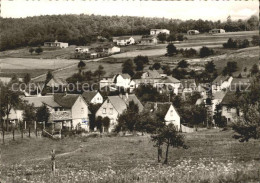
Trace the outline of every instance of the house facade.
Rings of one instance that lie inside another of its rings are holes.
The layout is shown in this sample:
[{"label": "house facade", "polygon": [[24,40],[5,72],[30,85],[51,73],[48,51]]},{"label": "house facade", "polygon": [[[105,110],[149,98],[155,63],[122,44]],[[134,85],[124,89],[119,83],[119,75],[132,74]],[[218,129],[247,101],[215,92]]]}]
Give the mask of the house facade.
[{"label": "house facade", "polygon": [[59,43],[56,39],[55,42],[46,42],[45,41],[44,46],[49,47],[54,47],[67,48],[69,46],[68,43],[60,42]]},{"label": "house facade", "polygon": [[120,47],[112,46],[110,47],[105,47],[105,51],[109,54],[121,53],[119,52],[121,51]]},{"label": "house facade", "polygon": [[197,30],[188,30],[187,33],[189,35],[195,35],[201,33]]},{"label": "house facade", "polygon": [[118,87],[128,88],[130,87],[131,77],[129,74],[116,74],[113,79],[113,82],[117,88]]},{"label": "house facade", "polygon": [[87,103],[98,104],[102,104],[103,102],[103,98],[101,94],[97,91],[86,91],[82,93],[82,96]]},{"label": "house facade", "polygon": [[135,41],[133,37],[129,36],[123,36],[116,39],[116,44],[120,46],[123,46],[135,44]]},{"label": "house facade", "polygon": [[224,33],[225,33],[225,30],[223,29],[213,29],[208,32],[211,34]]},{"label": "house facade", "polygon": [[195,79],[180,79],[181,84],[179,88],[179,92],[183,94],[191,94],[196,91],[197,91],[197,85]]},{"label": "house facade", "polygon": [[221,75],[217,77],[212,83],[212,91],[213,93],[219,91],[229,88],[231,85],[231,81],[232,83],[233,77],[231,76],[223,76]]},{"label": "house facade", "polygon": [[140,45],[156,45],[158,43],[158,39],[156,37],[152,36],[148,37],[145,37],[141,38],[139,46]]},{"label": "house facade", "polygon": [[143,106],[136,96],[133,94],[125,94],[127,95],[112,96],[108,96],[107,100],[103,103],[96,113],[96,118],[99,116],[103,117],[101,118],[108,117],[110,120],[110,125],[108,129],[108,132],[112,132],[115,128],[118,123],[118,117],[127,109],[127,105],[128,107],[130,101],[132,101],[136,104],[137,104],[139,108],[139,112],[141,112],[143,110]]},{"label": "house facade", "polygon": [[151,29],[150,31],[150,35],[157,35],[161,33],[164,33],[168,35],[170,34],[170,31],[166,29]]},{"label": "house facade", "polygon": [[155,84],[158,90],[159,88],[160,92],[166,91],[170,91],[177,95],[178,94],[181,83],[180,81],[175,78],[173,78],[172,76],[168,76],[164,78],[162,78],[156,83]]}]

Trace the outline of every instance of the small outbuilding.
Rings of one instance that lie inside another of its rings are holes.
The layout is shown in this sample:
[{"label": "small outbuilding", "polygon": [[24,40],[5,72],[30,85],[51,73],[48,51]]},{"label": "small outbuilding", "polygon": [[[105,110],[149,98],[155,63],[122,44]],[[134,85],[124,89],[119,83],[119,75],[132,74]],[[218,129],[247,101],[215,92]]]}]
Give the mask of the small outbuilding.
[{"label": "small outbuilding", "polygon": [[189,35],[195,35],[201,33],[197,30],[188,30],[187,33]]},{"label": "small outbuilding", "polygon": [[209,33],[214,34],[221,33],[225,33],[225,30],[223,29],[213,29],[209,31]]}]

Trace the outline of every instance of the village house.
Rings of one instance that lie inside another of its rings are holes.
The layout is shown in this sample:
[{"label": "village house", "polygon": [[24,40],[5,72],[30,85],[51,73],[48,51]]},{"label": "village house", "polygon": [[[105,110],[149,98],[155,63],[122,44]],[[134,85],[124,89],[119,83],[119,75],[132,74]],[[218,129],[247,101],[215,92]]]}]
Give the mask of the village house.
[{"label": "village house", "polygon": [[212,96],[211,105],[212,103],[212,111],[214,114],[217,105],[219,105],[222,101],[226,94],[226,92],[224,91],[219,91],[212,94]]},{"label": "village house", "polygon": [[179,92],[183,94],[191,94],[196,91],[197,91],[197,85],[195,79],[180,79],[181,84],[179,88]]},{"label": "village house", "polygon": [[155,102],[147,102],[145,106],[145,110],[147,110],[151,112],[152,113],[157,113],[157,112],[161,113],[164,117],[164,118],[166,125],[170,124],[170,123],[174,125],[178,131],[181,129],[180,116],[177,111],[172,104],[173,103],[167,102],[163,103]]},{"label": "village house", "polygon": [[175,94],[177,95],[179,90],[179,88],[181,84],[181,82],[177,79],[171,76],[166,76],[168,77],[162,78],[156,83],[155,84],[158,90],[159,88],[160,92],[167,91],[171,91]]},{"label": "village house", "polygon": [[161,33],[164,33],[168,35],[170,34],[170,31],[166,29],[151,29],[150,31],[150,35],[157,35]]},{"label": "village house", "polygon": [[208,32],[211,34],[224,33],[225,33],[225,30],[223,29],[213,29]]},{"label": "village house", "polygon": [[164,73],[164,69],[163,71],[161,68],[156,71],[160,74],[160,76],[164,78],[165,77],[167,77],[167,74]]},{"label": "village house", "polygon": [[89,117],[90,111],[88,110],[88,106],[84,99],[81,95],[75,94],[68,94],[64,93],[66,94],[57,94],[44,96],[34,97],[22,97],[21,99],[29,104],[33,104],[35,108],[40,108],[43,104],[47,106],[50,112],[50,117],[48,122],[54,123],[54,127],[56,125],[73,129],[80,128],[84,129],[88,131],[89,129]]},{"label": "village house", "polygon": [[189,35],[195,35],[201,33],[197,30],[188,30],[187,33]]},{"label": "village house", "polygon": [[45,42],[44,45],[46,47],[54,47],[67,48],[69,46],[68,43],[60,42],[59,43],[56,39],[55,42]]},{"label": "village house", "polygon": [[83,48],[77,47],[76,49],[75,47],[75,52],[81,53],[85,53],[89,52],[89,48]]},{"label": "village house", "polygon": [[125,88],[126,89],[130,87],[131,77],[129,74],[116,74],[113,79],[113,84],[114,82],[115,86],[120,88],[121,87]]},{"label": "village house", "polygon": [[219,75],[212,83],[212,91],[213,93],[219,91],[229,88],[231,85],[231,81],[232,83],[233,77],[231,76],[225,76]]},{"label": "village house", "polygon": [[[16,107],[15,109],[13,108],[11,109],[9,114],[8,116],[9,122],[13,124],[17,124],[21,121],[23,120],[23,110],[21,106]],[[7,116],[4,116],[3,119],[7,120]]]},{"label": "village house", "polygon": [[120,37],[116,39],[114,40],[116,40],[116,44],[120,46],[123,46],[135,44],[135,39],[133,37],[129,36],[124,36]]},{"label": "village house", "polygon": [[160,73],[156,70],[148,70],[144,72],[143,73],[141,77],[143,79],[157,79],[161,78],[161,77]]},{"label": "village house", "polygon": [[106,52],[110,55],[118,53],[120,53],[121,49],[119,47],[113,46],[104,46],[103,49],[104,47],[104,52]]},{"label": "village house", "polygon": [[87,103],[98,104],[102,104],[103,102],[103,98],[101,94],[97,91],[86,91],[82,93],[82,97],[84,98]]},{"label": "village house", "polygon": [[234,105],[234,101],[239,100],[236,97],[236,93],[231,91],[228,91],[224,97],[221,103],[222,108],[221,111],[221,116],[224,116],[227,120],[227,125],[230,125],[238,120],[239,116],[243,115],[241,111],[237,108]]},{"label": "village house", "polygon": [[46,85],[47,87],[56,88],[60,87],[65,88],[68,84],[63,78],[59,78],[53,77]]},{"label": "village house", "polygon": [[136,104],[137,104],[139,108],[139,112],[141,112],[143,110],[143,106],[139,100],[134,94],[130,94],[126,93],[126,95],[113,96],[109,96],[98,110],[96,113],[96,118],[99,116],[103,117],[101,118],[108,117],[110,120],[110,125],[108,129],[108,132],[110,132],[115,128],[118,123],[118,117],[127,109],[127,105],[128,107],[130,101],[132,101]]},{"label": "village house", "polygon": [[152,36],[145,36],[147,37],[142,37],[140,41],[140,45],[156,45],[158,43],[158,39],[156,37]]},{"label": "village house", "polygon": [[114,81],[113,83],[114,79],[113,81],[114,76],[110,75],[107,75],[103,76],[103,78],[99,81],[100,89],[101,89],[108,86],[108,87],[114,85]]}]

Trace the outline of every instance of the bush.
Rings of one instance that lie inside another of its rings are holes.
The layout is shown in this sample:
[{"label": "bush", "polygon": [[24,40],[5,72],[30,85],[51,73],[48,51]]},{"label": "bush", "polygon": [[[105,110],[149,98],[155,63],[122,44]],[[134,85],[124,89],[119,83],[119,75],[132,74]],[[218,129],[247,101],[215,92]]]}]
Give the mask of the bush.
[{"label": "bush", "polygon": [[200,57],[203,58],[214,54],[214,51],[211,49],[207,47],[203,46],[200,50]]},{"label": "bush", "polygon": [[180,50],[180,51],[184,57],[192,57],[197,55],[197,51],[195,49],[191,48],[189,49],[182,50],[184,49]]}]

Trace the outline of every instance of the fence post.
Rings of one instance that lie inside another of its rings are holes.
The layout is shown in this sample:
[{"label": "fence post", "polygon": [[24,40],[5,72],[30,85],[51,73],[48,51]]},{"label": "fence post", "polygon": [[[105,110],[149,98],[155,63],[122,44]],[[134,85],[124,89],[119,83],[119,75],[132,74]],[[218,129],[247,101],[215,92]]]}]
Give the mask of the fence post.
[{"label": "fence post", "polygon": [[51,153],[52,169],[53,173],[55,176],[55,149],[53,149]]},{"label": "fence post", "polygon": [[29,129],[29,138],[30,136],[30,125],[28,131]]},{"label": "fence post", "polygon": [[24,128],[26,131],[26,120],[24,123]]},{"label": "fence post", "polygon": [[5,132],[3,127],[2,131],[3,143],[4,145],[4,134]]}]

